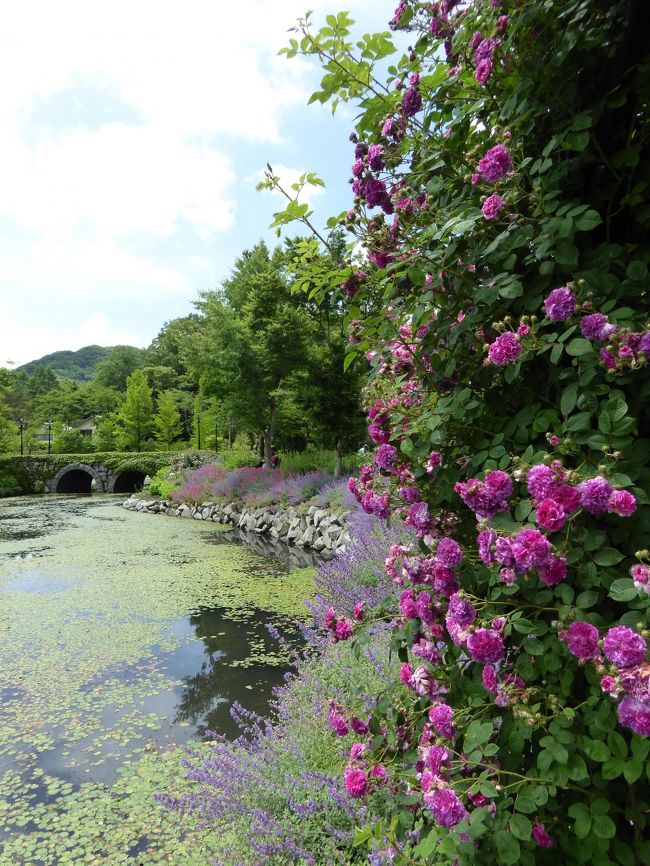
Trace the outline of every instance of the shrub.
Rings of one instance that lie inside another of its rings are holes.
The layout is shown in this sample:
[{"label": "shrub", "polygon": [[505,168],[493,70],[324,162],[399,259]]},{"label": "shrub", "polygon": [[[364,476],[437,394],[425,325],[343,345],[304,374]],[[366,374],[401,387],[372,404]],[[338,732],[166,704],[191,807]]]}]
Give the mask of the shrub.
[{"label": "shrub", "polygon": [[[395,47],[385,32],[352,42],[347,13],[328,17],[327,27],[315,32],[306,18],[285,53],[317,55],[326,70],[315,101],[355,101],[353,206],[343,221],[355,237],[339,279],[351,303],[350,361],[357,355],[370,361],[369,432],[377,450],[352,487],[365,511],[406,522],[418,541],[389,547],[385,570],[400,590],[398,607],[387,596],[357,624],[327,609],[324,624],[339,639],[371,646],[373,621],[389,623],[396,662],[390,681],[376,694],[369,721],[373,747],[349,762],[341,780],[352,798],[364,799],[377,788],[369,767],[380,759],[388,770],[391,796],[381,823],[368,822],[355,841],[384,839],[383,862],[460,864],[637,863],[649,861],[647,759],[650,748],[650,668],[647,657],[650,556],[647,550],[650,425],[648,410],[648,167],[650,62],[638,3],[593,0],[423,3],[401,0],[390,25],[408,32],[412,49],[392,63],[388,86],[373,76]],[[302,218],[294,201],[274,224]],[[362,265],[352,257],[361,248],[367,256]]]},{"label": "shrub", "polygon": [[186,476],[185,482],[172,494],[175,500],[239,502],[252,507],[260,507],[273,504],[288,505],[295,505],[310,499],[327,484],[333,480],[330,474],[321,472],[312,472],[304,475],[288,473],[283,470],[246,467],[230,471],[216,464],[207,464]]},{"label": "shrub", "polygon": [[179,478],[171,478],[169,468],[164,467],[154,475],[148,488],[148,493],[158,497],[164,500],[170,499],[179,482]]},{"label": "shrub", "polygon": [[[221,855],[224,864],[284,866],[288,863],[317,864],[367,863],[363,851],[351,852],[346,843],[357,825],[379,817],[386,810],[385,793],[380,787],[369,800],[352,800],[341,789],[339,780],[356,737],[350,725],[337,716],[336,698],[348,701],[351,693],[355,693],[355,725],[361,731],[373,693],[382,688],[389,668],[389,636],[384,628],[376,632],[373,647],[358,655],[347,642],[325,643],[321,636],[296,661],[297,667],[287,684],[276,692],[270,719],[259,718],[236,706],[233,712],[242,729],[242,736],[232,743],[217,735],[208,752],[193,752],[186,763],[189,779],[197,783],[198,794],[180,799],[163,794],[158,799],[168,807],[192,814],[228,838],[240,839]],[[391,532],[376,520],[362,519],[368,533],[354,560],[359,568],[380,573],[385,543]],[[325,564],[318,568],[322,575],[320,603],[328,605],[340,599],[349,575],[343,570],[324,573]],[[380,543],[374,545],[369,536],[378,531]]]},{"label": "shrub", "polygon": [[231,470],[241,468],[246,466],[251,467],[257,466],[260,461],[260,459],[256,452],[251,449],[230,449],[219,452],[218,459],[225,469]]},{"label": "shrub", "polygon": [[[325,471],[334,474],[336,458],[334,450],[317,449],[310,445],[303,452],[282,452],[281,457],[281,467],[287,471],[304,473],[312,471]],[[358,454],[343,455],[343,466],[344,474],[350,474],[359,468],[362,464],[362,459]]]}]

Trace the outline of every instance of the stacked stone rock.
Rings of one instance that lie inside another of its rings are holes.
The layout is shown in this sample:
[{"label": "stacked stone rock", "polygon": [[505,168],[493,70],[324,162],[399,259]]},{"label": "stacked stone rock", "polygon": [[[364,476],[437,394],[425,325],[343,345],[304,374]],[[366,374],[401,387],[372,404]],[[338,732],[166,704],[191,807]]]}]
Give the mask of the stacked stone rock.
[{"label": "stacked stone rock", "polygon": [[289,506],[285,508],[277,505],[255,508],[230,503],[226,505],[208,502],[194,504],[178,503],[162,500],[149,500],[131,497],[122,504],[125,509],[214,522],[233,526],[245,531],[266,535],[273,539],[300,547],[309,548],[317,552],[342,552],[351,539],[345,520],[348,512],[334,513],[312,505],[305,508]]}]

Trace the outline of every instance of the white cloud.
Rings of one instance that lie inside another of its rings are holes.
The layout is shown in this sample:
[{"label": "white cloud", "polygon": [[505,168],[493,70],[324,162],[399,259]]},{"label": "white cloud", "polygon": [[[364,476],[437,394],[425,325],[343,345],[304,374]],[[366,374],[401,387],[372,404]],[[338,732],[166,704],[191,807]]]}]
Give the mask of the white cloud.
[{"label": "white cloud", "polygon": [[[86,315],[96,297],[95,310],[108,310],[108,299],[188,299],[205,273],[205,265],[188,273],[188,264],[203,258],[217,234],[236,227],[238,182],[243,171],[236,163],[239,148],[282,143],[283,117],[305,103],[319,73],[302,59],[288,61],[276,53],[288,40],[287,31],[304,11],[304,0],[241,0],[236,4],[209,0],[93,0],[23,0],[5,7],[0,44],[0,214],[5,230],[0,241],[0,297],[11,299],[2,313],[2,354],[27,360],[55,349],[90,342],[130,341],[139,334],[121,333],[110,312]],[[316,0],[309,5],[323,13],[348,8],[347,0]],[[62,299],[70,303],[66,321],[80,321],[75,329],[62,329],[60,312],[53,312]],[[295,168],[275,166],[289,184],[301,173]],[[375,10],[371,0],[352,0],[357,10]],[[310,201],[322,190],[310,188],[304,197]],[[48,308],[51,312],[52,334],[47,327]],[[154,309],[160,322],[168,313]],[[195,246],[183,250],[189,236]]]},{"label": "white cloud", "polygon": [[98,311],[73,327],[61,328],[55,331],[46,326],[20,326],[3,337],[2,352],[0,359],[0,366],[17,366],[64,348],[73,351],[89,345],[122,345],[143,346],[149,341],[140,333],[122,328],[110,321],[105,313]]}]

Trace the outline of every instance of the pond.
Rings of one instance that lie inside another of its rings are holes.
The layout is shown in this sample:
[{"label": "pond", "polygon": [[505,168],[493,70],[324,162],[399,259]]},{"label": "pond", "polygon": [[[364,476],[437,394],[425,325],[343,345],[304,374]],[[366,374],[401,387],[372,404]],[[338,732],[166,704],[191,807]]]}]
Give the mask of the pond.
[{"label": "pond", "polygon": [[121,508],[119,497],[21,497],[0,502],[0,864],[156,864],[206,866],[218,857],[218,842],[206,831],[198,831],[153,803],[154,792],[186,790],[179,745],[199,744],[210,729],[235,737],[238,732],[230,714],[234,700],[253,711],[265,713],[273,686],[283,682],[288,660],[266,628],[273,624],[291,644],[300,640],[294,622],[305,613],[303,600],[311,593],[313,569],[274,559],[207,523],[134,513]]}]

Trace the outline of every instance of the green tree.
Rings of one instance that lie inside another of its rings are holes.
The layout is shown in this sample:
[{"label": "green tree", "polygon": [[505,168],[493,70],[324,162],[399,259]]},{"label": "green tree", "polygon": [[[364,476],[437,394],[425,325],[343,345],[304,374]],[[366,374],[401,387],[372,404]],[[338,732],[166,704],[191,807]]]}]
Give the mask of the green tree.
[{"label": "green tree", "polygon": [[64,454],[90,453],[93,449],[93,445],[90,437],[85,436],[79,431],[75,429],[63,429],[59,426],[55,434],[52,445],[53,453]]},{"label": "green tree", "polygon": [[59,378],[56,374],[50,367],[44,365],[40,365],[35,368],[33,373],[29,378],[28,389],[30,394],[34,397],[50,392],[58,387],[59,383]]},{"label": "green tree", "polygon": [[364,379],[357,365],[344,370],[345,344],[341,339],[312,349],[311,362],[312,374],[305,385],[303,396],[314,437],[319,445],[336,450],[335,474],[338,478],[342,473],[342,459],[344,453],[357,450],[366,438],[366,423],[361,404],[361,389]]},{"label": "green tree", "polygon": [[153,411],[152,394],[145,375],[141,370],[135,370],[128,378],[125,399],[118,415],[125,428],[125,443],[128,450],[140,451],[143,445],[151,435],[153,420]]},{"label": "green tree", "polygon": [[202,318],[196,313],[191,315],[175,319],[165,323],[158,334],[143,354],[145,367],[168,367],[176,373],[177,380],[172,387],[180,385],[184,387],[192,385],[188,377],[188,368],[182,350],[185,341],[200,328]]},{"label": "green tree", "polygon": [[118,414],[112,412],[103,416],[99,421],[93,439],[94,446],[97,451],[115,451],[119,449],[121,440],[124,432],[120,425]]},{"label": "green tree", "polygon": [[101,385],[121,391],[126,391],[128,379],[132,373],[143,366],[143,350],[129,346],[115,346],[108,357],[98,364],[95,377],[95,381]]},{"label": "green tree", "polygon": [[182,431],[182,427],[181,416],[176,404],[172,390],[168,390],[160,393],[157,404],[157,412],[154,418],[155,437],[157,442],[168,447],[179,437]]},{"label": "green tree", "polygon": [[231,277],[225,281],[221,291],[204,293],[197,305],[203,314],[202,327],[196,337],[185,345],[184,352],[196,379],[204,384],[206,395],[228,400],[244,427],[259,432],[263,440],[265,457],[269,462],[278,418],[278,402],[281,391],[288,386],[294,374],[306,366],[308,337],[312,327],[309,317],[292,296],[283,268],[280,250],[270,254],[265,244],[261,243],[237,259]]}]

